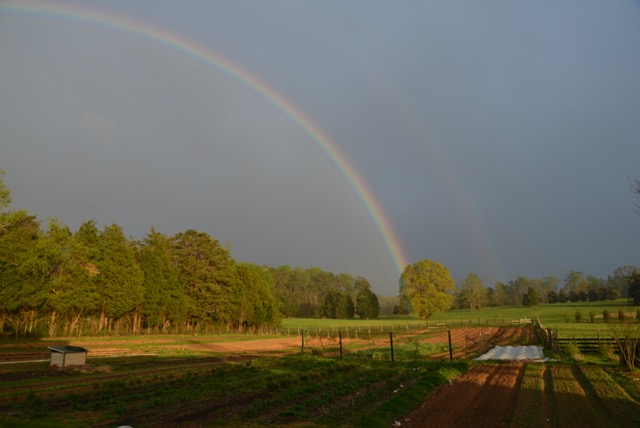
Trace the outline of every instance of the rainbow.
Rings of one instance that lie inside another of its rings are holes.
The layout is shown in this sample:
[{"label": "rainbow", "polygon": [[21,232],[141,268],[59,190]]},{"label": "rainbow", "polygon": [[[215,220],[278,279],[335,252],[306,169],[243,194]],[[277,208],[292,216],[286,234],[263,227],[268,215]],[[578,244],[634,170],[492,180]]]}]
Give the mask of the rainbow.
[{"label": "rainbow", "polygon": [[155,26],[108,12],[84,6],[58,4],[50,2],[32,1],[7,1],[0,4],[0,13],[10,13],[32,15],[77,21],[124,33],[165,46],[212,67],[227,77],[239,83],[265,100],[293,123],[313,142],[325,153],[349,184],[368,214],[381,238],[393,264],[399,275],[407,264],[407,260],[401,245],[384,211],[356,169],[328,136],[323,133],[313,121],[291,102],[257,77],[225,58],[183,36]]}]

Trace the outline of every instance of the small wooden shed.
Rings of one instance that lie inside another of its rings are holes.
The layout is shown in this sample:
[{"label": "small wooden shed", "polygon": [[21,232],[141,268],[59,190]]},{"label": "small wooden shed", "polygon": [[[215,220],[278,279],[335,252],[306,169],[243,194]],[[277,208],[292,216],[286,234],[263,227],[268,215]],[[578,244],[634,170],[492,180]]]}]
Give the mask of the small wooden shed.
[{"label": "small wooden shed", "polygon": [[86,364],[87,349],[76,346],[51,346],[47,348],[51,350],[51,359],[50,366],[66,367],[74,365],[82,365]]}]

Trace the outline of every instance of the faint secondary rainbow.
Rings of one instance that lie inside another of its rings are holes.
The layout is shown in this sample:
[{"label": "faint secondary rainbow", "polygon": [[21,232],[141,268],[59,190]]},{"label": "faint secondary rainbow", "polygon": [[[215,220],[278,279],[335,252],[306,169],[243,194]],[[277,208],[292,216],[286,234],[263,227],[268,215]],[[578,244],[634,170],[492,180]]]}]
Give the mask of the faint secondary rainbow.
[{"label": "faint secondary rainbow", "polygon": [[354,166],[349,163],[347,158],[323,132],[291,102],[258,78],[227,59],[203,47],[192,40],[162,28],[104,11],[83,6],[34,1],[7,1],[0,4],[0,12],[33,15],[78,21],[125,33],[169,47],[214,68],[226,76],[238,82],[265,100],[293,123],[326,154],[345,178],[365,209],[382,239],[387,252],[399,275],[407,264],[406,257],[389,221],[379,203]]}]

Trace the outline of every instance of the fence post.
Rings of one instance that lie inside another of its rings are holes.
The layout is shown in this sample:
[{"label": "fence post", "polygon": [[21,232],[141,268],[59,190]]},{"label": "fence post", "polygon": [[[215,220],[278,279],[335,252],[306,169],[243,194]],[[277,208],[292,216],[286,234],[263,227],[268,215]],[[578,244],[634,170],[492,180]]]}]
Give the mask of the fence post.
[{"label": "fence post", "polygon": [[305,347],[305,340],[307,332],[306,328],[305,330],[302,330],[302,339],[301,352],[304,353]]},{"label": "fence post", "polygon": [[342,338],[342,332],[340,331],[338,332],[339,338],[340,356],[341,360],[343,357]]},{"label": "fence post", "polygon": [[391,361],[394,362],[394,354],[393,337],[393,333],[391,332],[389,333],[390,341],[391,357]]},{"label": "fence post", "polygon": [[449,329],[448,332],[448,337],[449,349],[450,359],[451,363],[453,361],[452,350],[451,333]]}]

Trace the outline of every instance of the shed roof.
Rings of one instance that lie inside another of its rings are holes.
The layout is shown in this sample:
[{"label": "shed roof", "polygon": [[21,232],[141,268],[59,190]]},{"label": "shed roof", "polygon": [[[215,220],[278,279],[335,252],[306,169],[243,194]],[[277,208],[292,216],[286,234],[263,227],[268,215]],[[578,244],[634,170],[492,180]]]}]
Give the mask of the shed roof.
[{"label": "shed roof", "polygon": [[47,348],[55,352],[66,353],[84,353],[88,352],[88,350],[82,347],[74,346],[50,346]]}]

